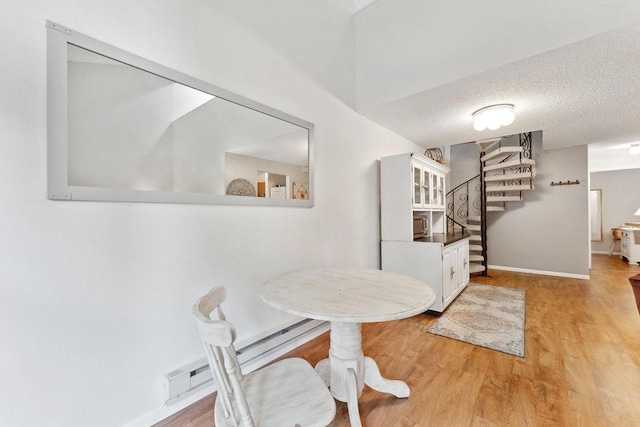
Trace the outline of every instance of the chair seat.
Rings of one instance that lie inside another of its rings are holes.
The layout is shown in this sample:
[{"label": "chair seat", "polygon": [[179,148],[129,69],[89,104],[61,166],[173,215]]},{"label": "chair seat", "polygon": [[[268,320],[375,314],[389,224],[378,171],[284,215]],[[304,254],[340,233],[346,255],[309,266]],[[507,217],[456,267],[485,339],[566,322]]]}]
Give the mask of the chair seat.
[{"label": "chair seat", "polygon": [[[299,358],[285,359],[263,368],[245,375],[242,384],[249,407],[257,427],[296,427],[327,426],[334,418],[336,409],[334,400],[329,390],[310,364]],[[224,413],[220,399],[216,399],[215,408],[215,426],[220,427],[235,426],[230,419],[224,417]]]}]

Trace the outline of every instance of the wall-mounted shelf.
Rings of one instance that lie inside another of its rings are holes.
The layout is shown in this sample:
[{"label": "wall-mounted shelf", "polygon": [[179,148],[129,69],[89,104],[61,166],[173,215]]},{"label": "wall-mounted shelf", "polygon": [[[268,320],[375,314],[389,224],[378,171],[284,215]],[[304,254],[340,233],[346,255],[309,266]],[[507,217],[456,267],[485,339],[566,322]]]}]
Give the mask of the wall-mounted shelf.
[{"label": "wall-mounted shelf", "polygon": [[562,182],[564,181],[554,182],[553,181],[549,184],[552,186],[572,185],[576,185],[580,184],[580,181],[578,180],[574,180],[576,181],[570,181]]}]

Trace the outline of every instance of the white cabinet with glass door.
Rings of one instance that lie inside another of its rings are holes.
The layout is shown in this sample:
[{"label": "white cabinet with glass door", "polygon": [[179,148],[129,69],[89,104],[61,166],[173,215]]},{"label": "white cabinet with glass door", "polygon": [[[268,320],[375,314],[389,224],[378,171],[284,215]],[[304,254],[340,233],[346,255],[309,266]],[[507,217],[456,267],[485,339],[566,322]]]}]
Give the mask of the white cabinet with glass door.
[{"label": "white cabinet with glass door", "polygon": [[411,167],[413,179],[413,209],[423,209],[430,208],[433,200],[432,189],[432,172],[424,165],[417,162],[412,162]]},{"label": "white cabinet with glass door", "polygon": [[432,190],[431,209],[436,210],[444,210],[446,205],[445,194],[445,177],[442,173],[434,172],[432,174],[432,185],[431,183]]},{"label": "white cabinet with glass door", "polygon": [[386,157],[381,160],[381,200],[382,240],[413,240],[414,234],[413,225],[415,214],[427,218],[429,235],[442,233],[446,233],[446,217],[445,212],[446,198],[445,177],[449,170],[447,166],[436,162],[418,153],[408,153]]},{"label": "white cabinet with glass door", "polygon": [[[445,176],[449,172],[449,168],[418,153],[408,153],[381,158],[381,207],[382,269],[409,275],[423,281],[435,291],[437,300],[430,309],[442,312],[464,288],[469,282],[468,254],[469,240],[468,236],[462,233],[446,234],[446,199]],[[428,233],[421,233],[426,220]]]}]

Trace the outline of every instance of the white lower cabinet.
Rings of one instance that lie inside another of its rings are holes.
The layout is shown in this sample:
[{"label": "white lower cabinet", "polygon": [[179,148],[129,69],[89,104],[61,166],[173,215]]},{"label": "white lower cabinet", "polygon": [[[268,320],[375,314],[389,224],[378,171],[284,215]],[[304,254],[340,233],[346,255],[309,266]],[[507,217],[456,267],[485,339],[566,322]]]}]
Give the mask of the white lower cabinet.
[{"label": "white lower cabinet", "polygon": [[401,241],[382,241],[382,270],[395,272],[411,276],[428,284],[436,294],[436,300],[430,310],[442,312],[469,283],[469,239],[465,238],[449,244],[414,241],[409,242]]},{"label": "white lower cabinet", "polygon": [[461,243],[444,246],[442,254],[443,258],[443,304],[445,308],[460,292],[469,282],[469,270],[468,255],[469,249],[468,240],[466,239]]}]

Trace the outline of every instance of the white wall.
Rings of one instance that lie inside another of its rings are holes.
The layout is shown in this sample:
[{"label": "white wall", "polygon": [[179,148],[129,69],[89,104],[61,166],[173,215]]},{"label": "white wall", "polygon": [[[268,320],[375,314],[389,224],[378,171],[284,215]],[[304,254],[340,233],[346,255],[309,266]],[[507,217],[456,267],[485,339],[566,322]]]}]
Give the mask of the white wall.
[{"label": "white wall", "polygon": [[456,159],[451,164],[451,170],[449,174],[450,185],[447,187],[449,191],[468,180],[478,175],[480,167],[479,152],[478,148],[474,142],[469,143],[457,144],[449,146],[452,159]]},{"label": "white wall", "polygon": [[[190,312],[193,301],[212,286],[221,283],[229,287],[227,314],[244,340],[292,318],[266,306],[258,296],[261,284],[278,273],[308,267],[339,266],[379,267],[379,157],[416,149],[414,145],[358,115],[308,74],[306,69],[261,38],[261,34],[198,0],[144,0],[133,2],[121,0],[18,0],[5,3],[0,18],[0,75],[0,190],[3,202],[0,206],[0,310],[5,320],[0,325],[3,349],[0,353],[0,426],[117,426],[162,406],[165,399],[162,375],[203,355]],[[51,201],[46,199],[46,18],[98,39],[316,124],[314,209]],[[315,60],[329,70],[350,72],[352,66],[324,51]],[[265,22],[279,19],[297,1],[282,1],[263,11]],[[302,46],[316,35],[293,26],[281,29]],[[328,9],[340,23],[350,20],[337,9]],[[301,23],[314,19],[307,10]]]},{"label": "white wall", "polygon": [[[603,242],[592,242],[592,251],[607,252],[610,250],[612,241],[610,229],[614,227],[618,227],[622,225],[626,222],[640,222],[640,217],[633,214],[640,208],[640,169],[629,169],[623,170],[592,173],[590,183],[592,189],[602,189],[602,216]],[[620,244],[618,240],[613,251],[620,252]]]},{"label": "white wall", "polygon": [[453,2],[414,0],[382,0],[361,12],[355,17],[357,103],[359,111],[430,89],[602,33],[640,22],[640,3],[633,0],[594,1],[568,0],[563,1],[545,0],[538,1],[516,0],[509,1],[489,0],[478,2]]},{"label": "white wall", "polygon": [[[488,217],[488,263],[495,266],[561,273],[572,275],[588,275],[589,263],[589,243],[587,146],[542,151],[541,133],[536,131],[533,135],[533,156],[536,162],[537,174],[534,180],[535,191],[523,192],[524,202],[508,202],[506,212],[492,212]],[[569,181],[580,180],[580,185],[550,186],[551,181]]]}]

